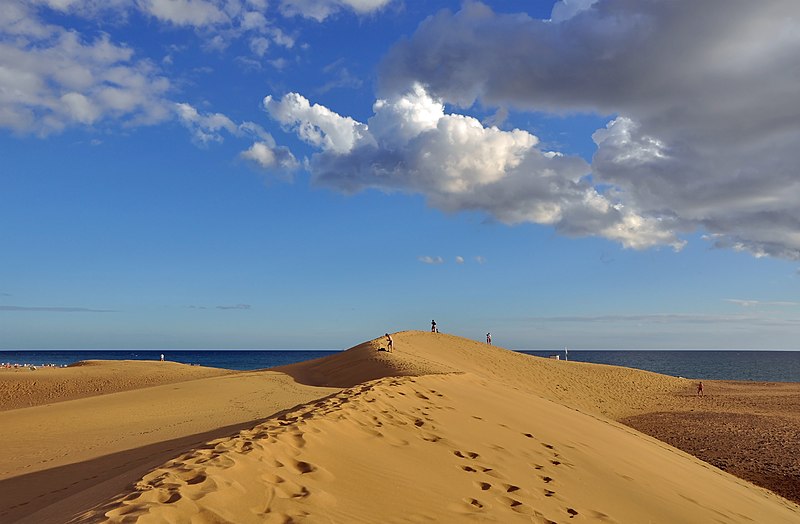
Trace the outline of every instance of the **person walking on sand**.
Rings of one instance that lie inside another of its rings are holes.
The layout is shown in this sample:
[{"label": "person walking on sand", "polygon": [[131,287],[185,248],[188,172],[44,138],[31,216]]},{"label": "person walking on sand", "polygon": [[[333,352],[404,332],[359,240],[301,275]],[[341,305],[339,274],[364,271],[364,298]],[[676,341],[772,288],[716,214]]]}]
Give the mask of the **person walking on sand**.
[{"label": "person walking on sand", "polygon": [[389,352],[393,352],[393,341],[391,337],[388,333],[385,333],[385,336],[387,340],[387,351]]},{"label": "person walking on sand", "polygon": [[436,333],[438,332],[435,320],[432,320],[431,323],[431,332]]},{"label": "person walking on sand", "polygon": [[486,343],[489,345],[493,344],[492,343],[491,337],[491,333],[489,332],[487,332],[486,337]]},{"label": "person walking on sand", "polygon": [[701,380],[698,384],[697,389],[697,395],[700,396],[704,396],[704,390],[702,381]]},{"label": "person walking on sand", "polygon": [[160,361],[163,361],[161,362],[165,361],[165,356],[166,355],[162,354],[160,356]]}]

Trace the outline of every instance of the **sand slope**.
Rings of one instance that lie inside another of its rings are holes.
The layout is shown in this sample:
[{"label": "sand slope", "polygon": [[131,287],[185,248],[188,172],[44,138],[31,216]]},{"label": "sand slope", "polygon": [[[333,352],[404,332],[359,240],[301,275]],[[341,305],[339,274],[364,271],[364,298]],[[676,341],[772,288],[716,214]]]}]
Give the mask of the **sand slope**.
[{"label": "sand slope", "polygon": [[96,361],[88,360],[63,368],[43,367],[33,371],[28,368],[8,369],[0,369],[0,411],[76,399],[85,397],[135,389],[234,373],[227,370],[193,366],[172,362],[136,361]]},{"label": "sand slope", "polygon": [[[0,523],[15,522],[20,519],[33,523],[64,522],[65,516],[113,496],[153,467],[186,450],[218,437],[232,434],[282,410],[328,395],[337,389],[311,387],[298,384],[285,375],[268,371],[232,372],[161,362],[116,362],[94,362],[91,366],[29,372],[38,377],[46,377],[49,371],[58,371],[63,380],[45,381],[41,388],[25,389],[19,397],[37,406],[0,412]],[[47,403],[59,399],[58,392],[68,397],[83,394],[83,398]]]},{"label": "sand slope", "polygon": [[[505,522],[569,522],[668,523],[747,522],[800,523],[800,507],[605,417],[601,413],[631,414],[658,404],[661,398],[688,386],[683,380],[638,371],[533,358],[445,335],[408,332],[395,335],[395,354],[377,353],[378,339],[336,357],[281,369],[299,380],[342,385],[363,376],[385,375],[389,377],[361,383],[325,399],[314,401],[230,438],[219,439],[166,463],[144,476],[132,489],[84,514],[79,521],[144,522]],[[412,376],[423,371],[436,374]]]}]

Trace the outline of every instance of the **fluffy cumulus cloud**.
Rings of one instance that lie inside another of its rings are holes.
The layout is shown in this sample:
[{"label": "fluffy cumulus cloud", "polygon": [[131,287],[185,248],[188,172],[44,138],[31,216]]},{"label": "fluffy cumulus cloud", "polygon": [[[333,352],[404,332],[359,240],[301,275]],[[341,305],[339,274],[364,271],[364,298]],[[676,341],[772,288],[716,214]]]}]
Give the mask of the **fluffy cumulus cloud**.
[{"label": "fluffy cumulus cloud", "polygon": [[459,12],[444,11],[426,20],[412,37],[397,44],[381,66],[380,95],[387,98],[419,81],[433,96],[467,108],[477,101],[485,105],[566,114],[582,111],[611,116],[608,125],[593,135],[598,148],[590,168],[594,182],[612,188],[601,197],[590,195],[581,211],[613,205],[625,217],[610,227],[598,224],[592,230],[629,237],[636,230],[647,232],[642,247],[660,236],[662,242],[673,243],[675,233],[701,230],[714,245],[766,256],[800,259],[800,177],[796,176],[800,158],[800,69],[796,65],[800,50],[800,4],[793,0],[711,0],[700,2],[601,0],[564,0],[556,5],[548,21],[517,14],[499,14],[479,3],[469,3]]},{"label": "fluffy cumulus cloud", "polygon": [[[225,49],[232,39],[245,38],[255,59],[263,59],[273,44],[279,49],[293,48],[296,37],[279,28],[279,7],[321,20],[338,10],[349,10],[360,14],[372,12],[383,7],[389,0],[344,0],[286,1],[269,11],[270,4],[263,0],[3,0],[0,4],[0,126],[22,134],[46,135],[73,126],[89,126],[112,120],[128,125],[151,124],[169,119],[175,114],[170,97],[171,83],[152,61],[137,56],[134,50],[102,32],[84,33],[87,21],[114,29],[125,23],[129,14],[136,12],[152,18],[167,28],[187,27],[203,31],[206,49]],[[168,56],[163,63],[170,64],[173,57]],[[213,134],[200,140],[217,139]],[[54,21],[74,24],[58,26]]]},{"label": "fluffy cumulus cloud", "polygon": [[91,125],[110,118],[121,120],[130,125],[153,123],[167,119],[170,113],[164,98],[171,85],[147,60],[137,60],[130,48],[114,43],[104,34],[88,40],[73,31],[42,22],[27,3],[10,0],[0,10],[0,126],[21,133],[49,134],[73,125]]},{"label": "fluffy cumulus cloud", "polygon": [[625,205],[599,192],[588,180],[589,165],[579,158],[541,149],[537,137],[520,129],[506,131],[486,126],[471,116],[446,113],[442,100],[432,96],[418,83],[406,92],[376,101],[373,107],[374,114],[365,124],[338,114],[293,92],[278,99],[266,96],[264,106],[271,116],[319,150],[307,164],[316,182],[346,192],[355,192],[368,188],[422,193],[435,207],[452,212],[470,210],[482,211],[507,224],[527,222],[551,225],[564,234],[575,236],[601,235],[636,249],[667,243],[679,249],[682,243],[670,232],[669,219],[641,216]]}]

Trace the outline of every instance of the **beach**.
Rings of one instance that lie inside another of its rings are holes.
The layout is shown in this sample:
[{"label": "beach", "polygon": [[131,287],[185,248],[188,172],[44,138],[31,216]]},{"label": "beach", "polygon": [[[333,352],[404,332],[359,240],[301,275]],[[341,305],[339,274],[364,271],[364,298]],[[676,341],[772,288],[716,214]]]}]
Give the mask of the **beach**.
[{"label": "beach", "polygon": [[[24,371],[0,373],[3,394],[0,463],[0,522],[617,522],[800,522],[796,494],[780,486],[792,484],[797,454],[782,440],[800,432],[800,417],[785,414],[800,391],[800,385],[705,381],[705,396],[697,397],[693,380],[620,367],[537,358],[446,334],[410,331],[393,334],[394,352],[388,353],[382,336],[323,359],[260,371],[234,372],[163,362],[96,362],[88,366],[26,372],[52,378],[39,390],[35,384],[8,378]],[[79,387],[81,367],[98,373],[92,387]],[[101,377],[128,373],[127,387]],[[747,434],[740,446],[731,446],[733,436]],[[746,475],[745,463],[761,475]]]}]

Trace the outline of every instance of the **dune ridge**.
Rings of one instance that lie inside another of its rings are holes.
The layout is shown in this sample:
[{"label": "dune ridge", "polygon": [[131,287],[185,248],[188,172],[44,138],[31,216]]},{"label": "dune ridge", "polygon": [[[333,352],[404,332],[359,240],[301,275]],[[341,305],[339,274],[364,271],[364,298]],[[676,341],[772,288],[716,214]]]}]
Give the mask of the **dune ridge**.
[{"label": "dune ridge", "polygon": [[332,357],[276,369],[308,384],[349,388],[320,400],[315,400],[231,437],[214,440],[152,470],[127,492],[79,516],[77,522],[473,522],[709,522],[800,522],[800,507],[613,420],[657,408],[691,385],[687,380],[622,368],[539,359],[443,334],[405,332],[394,334],[395,353],[378,351],[384,341],[379,338]]}]

